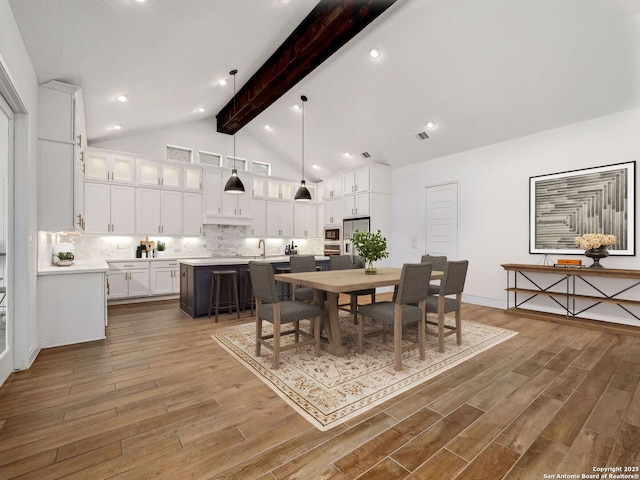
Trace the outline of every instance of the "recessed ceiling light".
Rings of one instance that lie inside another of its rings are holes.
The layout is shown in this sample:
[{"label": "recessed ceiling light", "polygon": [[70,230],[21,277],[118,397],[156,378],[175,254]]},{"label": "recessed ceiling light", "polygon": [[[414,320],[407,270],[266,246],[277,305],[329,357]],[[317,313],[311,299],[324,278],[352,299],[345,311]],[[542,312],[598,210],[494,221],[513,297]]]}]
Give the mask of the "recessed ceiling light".
[{"label": "recessed ceiling light", "polygon": [[205,112],[206,109],[203,107],[199,107],[195,110],[200,113]]},{"label": "recessed ceiling light", "polygon": [[223,79],[218,80],[218,82],[217,83],[222,86],[225,86],[227,84],[227,80],[223,78]]},{"label": "recessed ceiling light", "polygon": [[426,128],[429,129],[434,129],[437,125],[438,124],[434,121],[428,121],[425,125]]},{"label": "recessed ceiling light", "polygon": [[292,108],[297,111],[300,111],[301,109],[300,105],[296,104],[295,103]]},{"label": "recessed ceiling light", "polygon": [[289,2],[289,0],[278,0],[278,3],[281,4],[288,4]]},{"label": "recessed ceiling light", "polygon": [[344,152],[343,156],[346,158],[351,158],[352,156],[353,155],[349,152]]},{"label": "recessed ceiling light", "polygon": [[126,102],[128,99],[129,98],[125,95],[119,95],[115,97],[115,100],[119,102]]},{"label": "recessed ceiling light", "polygon": [[114,130],[120,130],[122,129],[122,125],[117,124],[110,127]]},{"label": "recessed ceiling light", "polygon": [[317,170],[321,168],[319,165],[315,164],[313,164],[312,167],[313,168]]},{"label": "recessed ceiling light", "polygon": [[369,53],[369,54],[372,59],[376,59],[380,57],[381,56],[381,52],[380,50],[376,48],[372,48]]},{"label": "recessed ceiling light", "polygon": [[144,3],[147,1],[145,0],[136,0],[137,3]]},{"label": "recessed ceiling light", "polygon": [[273,131],[273,127],[269,125],[266,125],[264,126],[265,130],[269,131]]}]

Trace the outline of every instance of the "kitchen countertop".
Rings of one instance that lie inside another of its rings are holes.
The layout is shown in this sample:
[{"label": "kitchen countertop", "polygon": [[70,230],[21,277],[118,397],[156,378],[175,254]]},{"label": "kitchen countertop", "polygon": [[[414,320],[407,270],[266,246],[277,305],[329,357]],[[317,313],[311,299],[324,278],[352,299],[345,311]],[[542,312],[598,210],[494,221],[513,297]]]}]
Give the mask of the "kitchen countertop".
[{"label": "kitchen countertop", "polygon": [[[179,262],[187,265],[194,266],[223,265],[240,265],[247,264],[251,261],[255,260],[260,261],[266,261],[272,263],[289,262],[290,256],[284,255],[271,256],[267,255],[265,258],[258,256],[247,256],[225,257],[212,257],[202,258],[182,259],[178,259]],[[319,255],[315,255],[316,261],[328,260],[329,256]]]},{"label": "kitchen countertop", "polygon": [[90,259],[86,260],[76,260],[72,266],[61,267],[54,265],[50,265],[39,268],[38,275],[52,275],[67,274],[90,273],[107,272],[109,268],[106,260]]}]

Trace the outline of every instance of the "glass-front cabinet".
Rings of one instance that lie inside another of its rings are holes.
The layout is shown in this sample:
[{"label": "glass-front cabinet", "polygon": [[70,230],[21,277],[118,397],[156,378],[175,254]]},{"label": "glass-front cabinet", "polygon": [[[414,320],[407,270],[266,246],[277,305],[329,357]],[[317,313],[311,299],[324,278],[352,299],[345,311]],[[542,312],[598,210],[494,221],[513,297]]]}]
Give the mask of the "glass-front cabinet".
[{"label": "glass-front cabinet", "polygon": [[135,159],[128,155],[117,152],[87,148],[84,153],[85,170],[84,175],[85,180],[127,184],[133,184],[135,180]]}]

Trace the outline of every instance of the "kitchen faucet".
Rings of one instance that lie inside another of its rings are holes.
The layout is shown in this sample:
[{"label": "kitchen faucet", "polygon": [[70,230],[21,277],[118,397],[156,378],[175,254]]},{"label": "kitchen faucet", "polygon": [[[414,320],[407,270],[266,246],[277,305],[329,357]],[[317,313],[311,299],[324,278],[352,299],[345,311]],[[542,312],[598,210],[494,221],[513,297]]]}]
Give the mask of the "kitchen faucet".
[{"label": "kitchen faucet", "polygon": [[264,239],[260,239],[258,244],[258,248],[262,247],[262,250],[261,257],[266,258],[265,246],[265,242]]}]

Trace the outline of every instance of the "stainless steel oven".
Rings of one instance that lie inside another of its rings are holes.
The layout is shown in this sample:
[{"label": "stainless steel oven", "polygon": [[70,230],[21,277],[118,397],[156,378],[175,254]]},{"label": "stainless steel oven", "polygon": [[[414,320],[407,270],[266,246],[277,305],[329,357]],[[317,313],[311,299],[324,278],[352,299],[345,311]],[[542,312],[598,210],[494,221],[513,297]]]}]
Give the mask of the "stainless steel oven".
[{"label": "stainless steel oven", "polygon": [[326,256],[333,255],[337,255],[341,254],[341,247],[340,243],[336,242],[336,243],[325,242],[324,247],[324,255]]}]

